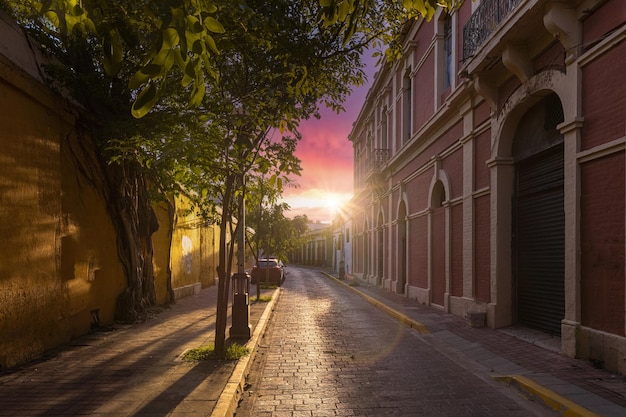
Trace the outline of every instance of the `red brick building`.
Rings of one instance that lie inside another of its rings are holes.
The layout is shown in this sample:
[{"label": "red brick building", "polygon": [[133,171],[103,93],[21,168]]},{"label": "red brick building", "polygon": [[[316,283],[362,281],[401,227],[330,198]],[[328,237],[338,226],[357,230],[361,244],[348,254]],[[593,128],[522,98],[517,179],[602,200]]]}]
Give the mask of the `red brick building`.
[{"label": "red brick building", "polygon": [[626,48],[626,6],[623,0],[467,0],[459,10],[449,15],[441,11],[430,22],[416,21],[406,26],[402,59],[378,72],[350,136],[355,152],[355,194],[352,215],[352,271],[358,277],[457,315],[483,313],[490,328],[519,324],[561,337],[562,352],[591,360],[626,374],[625,240]]}]

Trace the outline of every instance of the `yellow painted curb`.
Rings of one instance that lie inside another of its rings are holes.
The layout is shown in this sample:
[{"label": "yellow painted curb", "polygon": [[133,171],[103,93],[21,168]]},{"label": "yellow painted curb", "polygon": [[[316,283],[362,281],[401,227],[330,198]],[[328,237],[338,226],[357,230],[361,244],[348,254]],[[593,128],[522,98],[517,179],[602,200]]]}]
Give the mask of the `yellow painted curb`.
[{"label": "yellow painted curb", "polygon": [[374,298],[368,295],[327,273],[322,271],[322,273],[336,282],[348,288],[359,295],[367,301],[416,331],[424,334],[431,333],[426,325],[403,314],[382,303]]},{"label": "yellow painted curb", "polygon": [[551,390],[541,385],[526,377],[519,375],[492,375],[493,379],[514,387],[528,395],[531,399],[540,401],[553,410],[566,417],[600,417],[599,415],[565,398]]}]

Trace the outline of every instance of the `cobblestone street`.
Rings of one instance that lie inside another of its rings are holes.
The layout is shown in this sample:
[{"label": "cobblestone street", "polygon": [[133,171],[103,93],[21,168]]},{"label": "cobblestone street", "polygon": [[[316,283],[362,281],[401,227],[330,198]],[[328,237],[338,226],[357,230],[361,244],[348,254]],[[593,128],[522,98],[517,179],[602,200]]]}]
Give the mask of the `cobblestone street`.
[{"label": "cobblestone street", "polygon": [[554,415],[534,403],[523,399],[512,390],[491,380],[488,374],[443,354],[430,344],[431,335],[419,333],[402,325],[361,298],[315,271],[289,267],[289,274],[283,286],[282,293],[265,337],[260,343],[259,350],[251,371],[248,388],[237,412],[237,417],[330,416],[513,416]]}]

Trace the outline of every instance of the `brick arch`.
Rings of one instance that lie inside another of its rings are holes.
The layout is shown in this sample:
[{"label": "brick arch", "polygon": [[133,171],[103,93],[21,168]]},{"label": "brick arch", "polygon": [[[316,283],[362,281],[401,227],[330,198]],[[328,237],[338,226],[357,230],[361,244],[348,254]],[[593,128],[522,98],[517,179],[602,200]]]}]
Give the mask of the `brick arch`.
[{"label": "brick arch", "polygon": [[530,109],[550,94],[555,93],[561,102],[565,121],[577,119],[577,99],[575,89],[569,88],[565,73],[554,70],[538,73],[512,93],[498,114],[492,117],[492,139],[491,158],[487,163],[490,170],[490,241],[491,249],[490,288],[489,301],[499,312],[497,316],[492,316],[490,326],[499,327],[515,323],[515,309],[513,269],[511,241],[512,237],[513,185],[515,170],[513,154],[513,144],[520,122]]}]

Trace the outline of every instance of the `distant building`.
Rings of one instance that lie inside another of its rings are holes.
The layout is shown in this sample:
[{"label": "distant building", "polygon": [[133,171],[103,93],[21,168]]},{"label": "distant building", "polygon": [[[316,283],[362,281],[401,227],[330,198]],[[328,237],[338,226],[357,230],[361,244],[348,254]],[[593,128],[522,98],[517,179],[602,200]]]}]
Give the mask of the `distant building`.
[{"label": "distant building", "polygon": [[337,215],[332,221],[333,245],[332,272],[343,279],[351,274],[352,270],[352,253],[351,232],[352,226],[351,221],[347,215],[342,213]]},{"label": "distant building", "polygon": [[291,263],[312,266],[330,268],[332,267],[332,233],[331,224],[319,223],[309,223],[309,230],[304,237],[304,242],[300,248],[292,251],[289,258]]},{"label": "distant building", "polygon": [[482,312],[490,328],[520,324],[560,337],[563,354],[590,359],[608,369],[626,374],[625,240],[626,56],[626,11],[623,0],[479,0],[467,1],[452,15],[439,11],[429,23],[421,19],[405,24],[402,59],[379,71],[349,137],[354,147],[355,196],[353,200],[352,272],[355,276],[459,316]]}]

